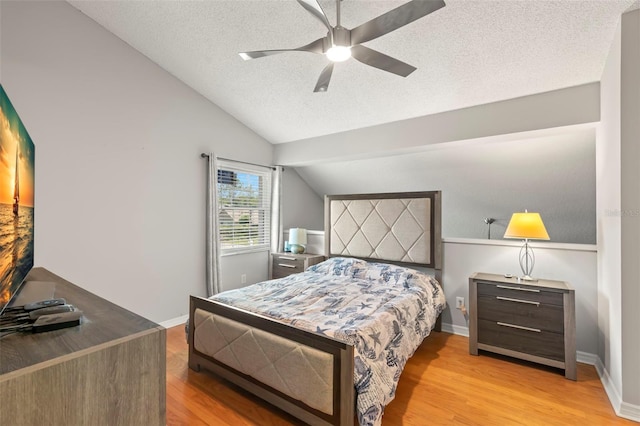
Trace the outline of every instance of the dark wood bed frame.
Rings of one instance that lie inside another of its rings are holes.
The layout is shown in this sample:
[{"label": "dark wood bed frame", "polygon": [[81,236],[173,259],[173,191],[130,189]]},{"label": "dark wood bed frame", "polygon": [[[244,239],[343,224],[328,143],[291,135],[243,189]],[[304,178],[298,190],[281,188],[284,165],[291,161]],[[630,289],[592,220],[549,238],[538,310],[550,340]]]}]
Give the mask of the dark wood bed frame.
[{"label": "dark wood bed frame", "polygon": [[[189,346],[189,367],[196,371],[205,369],[231,382],[305,422],[312,425],[353,425],[355,418],[355,387],[353,382],[354,368],[353,347],[343,342],[315,333],[299,329],[276,321],[266,317],[200,297],[191,296],[190,301],[188,342]],[[333,364],[333,414],[329,415],[313,408],[253,378],[238,371],[195,349],[194,340],[194,321],[196,309],[207,311],[313,348],[332,355]],[[437,191],[425,192],[391,193],[329,196],[325,197],[325,206],[332,200],[419,198],[431,198],[431,244],[432,262],[428,265],[404,264],[434,268],[437,280],[442,283],[441,203],[441,193]],[[333,255],[328,252],[330,245],[330,228],[325,224],[325,245],[327,258]],[[440,331],[442,317],[438,317],[434,330]],[[383,259],[368,259],[380,263]],[[325,208],[325,219],[329,215]]]}]

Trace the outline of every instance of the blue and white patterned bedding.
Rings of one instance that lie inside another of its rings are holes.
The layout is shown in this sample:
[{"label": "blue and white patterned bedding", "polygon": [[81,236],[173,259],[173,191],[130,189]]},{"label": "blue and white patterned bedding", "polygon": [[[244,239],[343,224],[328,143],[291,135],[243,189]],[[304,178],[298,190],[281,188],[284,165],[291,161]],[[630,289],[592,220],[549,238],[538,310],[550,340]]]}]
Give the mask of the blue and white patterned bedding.
[{"label": "blue and white patterned bedding", "polygon": [[303,273],[221,293],[211,298],[226,304],[264,315],[299,328],[323,334],[348,343],[354,346],[354,380],[357,396],[357,413],[360,425],[380,425],[385,405],[393,400],[400,375],[407,361],[434,327],[436,319],[445,306],[445,299],[441,286],[434,278],[416,270],[387,264],[366,262],[362,260],[337,257],[313,266]]}]

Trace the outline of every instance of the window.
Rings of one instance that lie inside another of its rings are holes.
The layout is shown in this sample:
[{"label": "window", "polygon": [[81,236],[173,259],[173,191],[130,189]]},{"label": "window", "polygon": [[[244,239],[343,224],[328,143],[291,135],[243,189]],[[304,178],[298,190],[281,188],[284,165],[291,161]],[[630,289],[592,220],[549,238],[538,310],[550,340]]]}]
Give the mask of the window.
[{"label": "window", "polygon": [[218,183],[218,209],[220,244],[223,254],[234,253],[259,249],[268,249],[270,242],[270,213],[271,191],[271,171],[262,168],[246,166],[219,160],[217,173]]}]

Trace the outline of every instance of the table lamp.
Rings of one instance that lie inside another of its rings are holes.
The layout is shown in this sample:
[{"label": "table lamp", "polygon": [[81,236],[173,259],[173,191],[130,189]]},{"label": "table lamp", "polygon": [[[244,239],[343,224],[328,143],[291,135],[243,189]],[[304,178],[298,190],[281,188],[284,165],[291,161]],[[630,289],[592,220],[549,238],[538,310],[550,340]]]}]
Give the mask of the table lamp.
[{"label": "table lamp", "polygon": [[539,213],[533,213],[525,211],[524,213],[519,212],[513,214],[504,235],[504,238],[524,239],[524,244],[520,251],[519,258],[519,263],[524,275],[521,279],[531,281],[536,281],[530,276],[535,262],[535,257],[532,248],[528,245],[528,240],[532,239],[543,240],[550,240],[549,236]]},{"label": "table lamp", "polygon": [[295,254],[299,254],[304,253],[305,249],[305,245],[307,244],[307,234],[306,229],[300,228],[291,228],[289,232],[289,241],[291,252]]}]

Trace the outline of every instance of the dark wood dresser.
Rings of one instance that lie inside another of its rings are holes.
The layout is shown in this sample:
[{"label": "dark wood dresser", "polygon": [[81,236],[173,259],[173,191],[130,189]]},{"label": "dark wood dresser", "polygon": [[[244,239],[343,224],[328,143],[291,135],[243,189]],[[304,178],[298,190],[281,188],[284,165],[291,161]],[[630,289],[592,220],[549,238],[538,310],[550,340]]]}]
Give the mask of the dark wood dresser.
[{"label": "dark wood dresser", "polygon": [[55,297],[64,299],[84,313],[79,326],[36,334],[26,333],[8,335],[0,340],[0,425],[166,425],[166,331],[163,327],[95,295],[42,268],[34,268],[26,279],[36,282],[53,282],[55,286]]},{"label": "dark wood dresser", "polygon": [[281,278],[296,273],[302,272],[311,266],[321,262],[325,259],[323,255],[303,253],[304,254],[282,253],[274,253],[272,256],[272,270],[271,279]]},{"label": "dark wood dresser", "polygon": [[558,368],[564,369],[566,378],[576,380],[575,292],[567,282],[549,280],[525,281],[516,277],[508,278],[501,275],[482,273],[475,273],[469,279],[469,350],[471,355],[478,355],[478,349],[514,357]]}]

